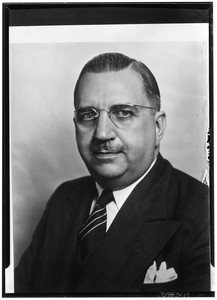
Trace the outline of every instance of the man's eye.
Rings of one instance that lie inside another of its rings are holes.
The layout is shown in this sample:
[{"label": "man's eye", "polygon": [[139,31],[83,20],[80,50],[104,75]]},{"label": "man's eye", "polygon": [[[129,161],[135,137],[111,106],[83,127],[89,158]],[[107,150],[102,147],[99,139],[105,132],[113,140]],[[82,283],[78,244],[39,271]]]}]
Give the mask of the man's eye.
[{"label": "man's eye", "polygon": [[134,115],[132,111],[128,110],[123,110],[124,109],[120,110],[116,110],[115,112],[113,112],[117,117],[124,118],[128,118],[133,116]]},{"label": "man's eye", "polygon": [[80,120],[87,121],[91,121],[95,119],[95,117],[96,117],[94,112],[90,111],[88,112],[83,112],[80,116]]}]

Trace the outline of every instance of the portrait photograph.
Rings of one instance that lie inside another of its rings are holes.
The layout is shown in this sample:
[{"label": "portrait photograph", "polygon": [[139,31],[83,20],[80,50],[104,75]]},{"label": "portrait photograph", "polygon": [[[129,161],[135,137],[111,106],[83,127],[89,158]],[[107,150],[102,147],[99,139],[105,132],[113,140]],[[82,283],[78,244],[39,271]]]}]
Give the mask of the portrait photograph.
[{"label": "portrait photograph", "polygon": [[210,26],[211,3],[178,5],[130,4],[58,5],[4,4],[4,41],[5,71],[3,102],[5,141],[4,191],[6,202],[3,210],[4,258],[5,270],[3,281],[4,294],[24,297],[33,296],[69,297],[128,296],[214,296],[213,272],[213,201],[212,136],[212,55],[211,51],[212,37]]}]

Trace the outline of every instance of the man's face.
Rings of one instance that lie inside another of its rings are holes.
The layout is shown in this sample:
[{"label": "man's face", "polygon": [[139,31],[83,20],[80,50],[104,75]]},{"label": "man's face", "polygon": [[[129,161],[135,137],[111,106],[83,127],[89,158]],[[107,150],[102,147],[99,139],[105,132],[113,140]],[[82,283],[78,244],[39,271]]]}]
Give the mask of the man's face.
[{"label": "man's face", "polygon": [[[150,166],[158,152],[159,138],[159,128],[156,115],[153,110],[144,108],[140,110],[139,116],[134,117],[134,122],[125,128],[119,128],[112,122],[105,110],[102,110],[95,127],[88,131],[82,130],[76,126],[76,136],[79,152],[89,171],[96,181],[103,187],[115,189],[120,189],[129,185],[141,177]],[[76,105],[76,110],[87,107],[93,107],[99,110],[104,109],[109,110],[112,106],[120,104],[131,104],[147,106],[151,106],[145,94],[143,84],[136,72],[130,69],[126,69],[118,72],[98,73],[86,73],[80,82],[78,99]]]}]

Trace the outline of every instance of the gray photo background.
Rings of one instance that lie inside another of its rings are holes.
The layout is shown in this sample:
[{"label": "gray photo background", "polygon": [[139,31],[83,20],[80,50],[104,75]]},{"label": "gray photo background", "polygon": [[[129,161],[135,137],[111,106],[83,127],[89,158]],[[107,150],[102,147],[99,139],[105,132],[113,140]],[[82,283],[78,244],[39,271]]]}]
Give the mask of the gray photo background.
[{"label": "gray photo background", "polygon": [[166,158],[176,167],[196,178],[203,181],[208,169],[206,142],[209,123],[208,111],[209,107],[208,82],[208,61],[206,43],[200,42],[144,42],[140,43],[68,43],[10,44],[10,99],[11,153],[11,182],[13,210],[14,252],[14,262],[16,267],[22,254],[30,242],[34,230],[40,219],[49,198],[58,185],[64,181],[89,174],[86,169],[77,151],[73,118],[73,90],[80,71],[84,64],[95,55],[105,52],[120,52],[142,61],[148,66],[157,79],[161,93],[162,109],[167,113],[167,129],[161,144],[161,153]]}]

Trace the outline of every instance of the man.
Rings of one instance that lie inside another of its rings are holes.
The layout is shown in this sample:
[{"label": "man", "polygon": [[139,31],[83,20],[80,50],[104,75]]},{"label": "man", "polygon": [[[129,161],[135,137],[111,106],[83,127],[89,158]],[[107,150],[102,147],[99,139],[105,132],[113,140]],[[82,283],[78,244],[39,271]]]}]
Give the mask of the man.
[{"label": "man", "polygon": [[64,183],[58,188],[49,201],[44,214],[34,234],[32,243],[24,255],[15,273],[15,287],[17,293],[60,293],[100,295],[121,294],[135,295],[138,293],[184,291],[210,291],[209,274],[209,229],[208,194],[206,186],[195,179],[175,169],[159,153],[160,143],[165,130],[165,113],[160,110],[160,94],[156,80],[148,68],[142,63],[118,53],[107,53],[95,57],[84,66],[76,85],[74,94],[76,138],[79,152],[89,171],[91,176]]}]

